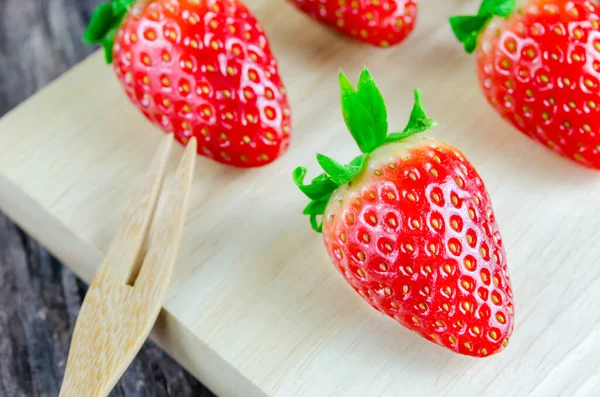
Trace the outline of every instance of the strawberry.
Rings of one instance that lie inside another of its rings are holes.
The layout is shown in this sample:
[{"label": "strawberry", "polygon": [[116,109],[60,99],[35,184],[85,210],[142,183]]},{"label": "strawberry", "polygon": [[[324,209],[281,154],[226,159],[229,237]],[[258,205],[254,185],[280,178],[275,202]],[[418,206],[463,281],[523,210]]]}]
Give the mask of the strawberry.
[{"label": "strawberry", "polygon": [[325,171],[306,186],[304,180],[307,170],[299,166],[294,172],[294,183],[312,200],[304,211],[316,231],[322,231],[325,247],[334,265],[344,278],[371,306],[427,339],[458,353],[479,357],[487,356],[501,351],[507,344],[514,325],[512,294],[503,245],[485,186],[471,163],[456,149],[432,137],[416,135],[437,124],[425,113],[419,91],[415,90],[415,104],[407,126],[402,132],[387,134],[386,108],[380,92],[368,71],[364,70],[355,89],[344,74],[340,74],[343,115],[349,130],[363,153],[347,166],[318,153],[317,160]]},{"label": "strawberry", "polygon": [[385,48],[401,42],[413,31],[417,14],[416,0],[290,0],[302,11],[325,24],[330,26],[345,34],[372,45]]},{"label": "strawberry", "polygon": [[480,84],[487,99],[498,112],[524,134],[550,148],[559,154],[587,167],[600,169],[600,10],[596,2],[585,0],[530,0],[518,9],[515,0],[484,0],[476,16],[459,16],[449,19],[454,32],[469,53],[475,52]]},{"label": "strawberry", "polygon": [[193,136],[198,139],[198,153],[222,163],[240,167],[254,167],[268,164],[283,154],[289,145],[290,111],[283,83],[280,77],[276,61],[262,27],[246,6],[237,0],[139,0],[114,0],[97,8],[84,36],[86,42],[104,44],[107,62],[114,60],[114,70],[128,96],[147,118],[167,132],[173,132],[177,140],[184,144]]}]

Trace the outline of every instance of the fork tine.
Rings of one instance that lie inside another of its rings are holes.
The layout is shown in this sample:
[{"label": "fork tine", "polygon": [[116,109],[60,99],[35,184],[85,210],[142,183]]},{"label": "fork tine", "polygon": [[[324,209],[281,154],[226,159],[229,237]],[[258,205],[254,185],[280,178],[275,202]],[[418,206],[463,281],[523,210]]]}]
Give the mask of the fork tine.
[{"label": "fork tine", "polygon": [[162,141],[150,165],[145,181],[137,195],[133,196],[121,224],[110,245],[104,261],[93,280],[91,284],[101,284],[107,282],[125,283],[136,276],[139,268],[140,258],[143,253],[149,228],[152,220],[162,185],[169,156],[171,152],[173,140],[173,134],[168,134]]},{"label": "fork tine", "polygon": [[[174,183],[166,184],[160,193],[166,163],[172,141],[172,136],[161,145],[150,172],[150,185],[133,204],[133,209],[125,215],[125,226],[119,230],[109,250],[109,255],[99,271],[105,274],[94,280],[87,293],[77,320],[72,340],[60,397],[106,397],[131,362],[148,336],[160,311],[178,249],[196,155],[196,140],[191,140],[176,172]],[[147,235],[150,240],[148,253],[142,265],[140,274],[132,287],[124,282],[134,260],[140,255],[143,242]],[[153,213],[159,191],[161,205],[154,220]],[[130,265],[126,270],[120,271],[121,264]],[[147,230],[152,222],[150,236]]]},{"label": "fork tine", "polygon": [[152,290],[157,302],[162,303],[163,298],[170,281],[170,277],[178,250],[187,204],[191,182],[193,177],[197,144],[194,137],[189,142],[175,174],[174,180],[163,188],[161,195],[161,201],[150,232],[150,246],[143,263],[137,280],[134,287]]}]

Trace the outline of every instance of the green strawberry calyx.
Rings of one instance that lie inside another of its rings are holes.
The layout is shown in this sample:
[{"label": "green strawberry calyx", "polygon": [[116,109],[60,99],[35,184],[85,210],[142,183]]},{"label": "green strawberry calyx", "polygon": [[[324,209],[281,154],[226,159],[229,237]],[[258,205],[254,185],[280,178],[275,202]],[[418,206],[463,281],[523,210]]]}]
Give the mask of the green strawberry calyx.
[{"label": "green strawberry calyx", "polygon": [[106,62],[110,64],[112,61],[115,35],[125,16],[135,1],[136,0],[113,0],[110,2],[101,4],[97,6],[93,13],[90,21],[83,35],[83,41],[89,44],[101,44],[104,48]]},{"label": "green strawberry calyx", "polygon": [[449,19],[452,29],[457,38],[464,46],[467,53],[473,53],[476,48],[479,35],[493,18],[497,16],[506,18],[511,15],[517,6],[517,0],[483,0],[477,15],[459,16],[454,16]]},{"label": "green strawberry calyx", "polygon": [[419,89],[414,90],[415,102],[407,126],[400,132],[388,134],[387,110],[381,93],[369,71],[365,68],[361,73],[356,90],[343,72],[339,73],[339,80],[341,91],[341,103],[344,120],[350,132],[362,153],[347,165],[341,164],[323,154],[317,154],[317,161],[325,172],[316,177],[308,184],[303,183],[308,169],[301,167],[296,168],[293,173],[293,178],[296,185],[311,201],[302,212],[309,216],[312,228],[318,232],[322,232],[322,216],[333,192],[340,186],[353,181],[366,165],[369,155],[377,148],[388,143],[401,141],[412,135],[423,132],[437,125],[435,121],[429,118],[425,111]]}]

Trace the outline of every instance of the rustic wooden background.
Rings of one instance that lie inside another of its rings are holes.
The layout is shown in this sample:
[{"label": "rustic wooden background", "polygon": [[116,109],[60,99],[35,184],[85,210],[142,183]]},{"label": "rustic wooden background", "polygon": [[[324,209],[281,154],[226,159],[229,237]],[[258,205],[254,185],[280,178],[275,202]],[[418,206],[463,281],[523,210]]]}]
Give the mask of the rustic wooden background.
[{"label": "rustic wooden background", "polygon": [[[64,372],[70,340],[77,314],[87,287],[39,245],[12,223],[0,212],[0,397],[57,397]],[[83,44],[80,38],[94,8],[102,0],[0,0],[0,117],[4,114],[95,50]],[[132,365],[110,396],[142,396],[147,397],[170,396],[184,397],[189,396],[208,397],[213,395],[151,342],[147,342]]]}]

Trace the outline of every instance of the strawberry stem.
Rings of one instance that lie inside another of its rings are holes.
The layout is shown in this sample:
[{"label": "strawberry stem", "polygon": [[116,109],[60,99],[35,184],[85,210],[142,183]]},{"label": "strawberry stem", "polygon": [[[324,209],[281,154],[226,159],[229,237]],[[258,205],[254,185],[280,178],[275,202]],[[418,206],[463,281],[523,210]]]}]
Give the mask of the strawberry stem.
[{"label": "strawberry stem", "polygon": [[483,0],[477,15],[457,16],[451,17],[449,20],[453,31],[458,40],[463,44],[467,53],[473,53],[477,45],[478,38],[480,34],[487,25],[495,16],[504,17],[509,17],[516,8],[517,4],[516,0]]},{"label": "strawberry stem", "polygon": [[83,41],[89,44],[99,44],[103,45],[105,53],[105,58],[107,63],[112,63],[113,49],[115,35],[125,16],[131,7],[135,0],[114,0],[111,2],[100,4],[94,11],[90,21],[83,35]]},{"label": "strawberry stem", "polygon": [[368,70],[363,69],[356,89],[342,72],[339,76],[342,111],[345,122],[350,132],[363,154],[357,157],[347,165],[342,164],[322,154],[317,154],[317,160],[325,172],[316,177],[308,184],[303,184],[307,171],[304,167],[297,167],[293,173],[293,180],[298,187],[311,201],[305,208],[303,213],[309,216],[312,228],[318,232],[322,232],[322,216],[333,192],[341,185],[352,182],[360,173],[366,165],[369,154],[382,145],[403,140],[410,136],[428,130],[438,124],[428,117],[424,108],[420,92],[417,88],[414,92],[415,102],[408,122],[403,132],[388,134],[388,127],[386,106],[380,91]]}]

